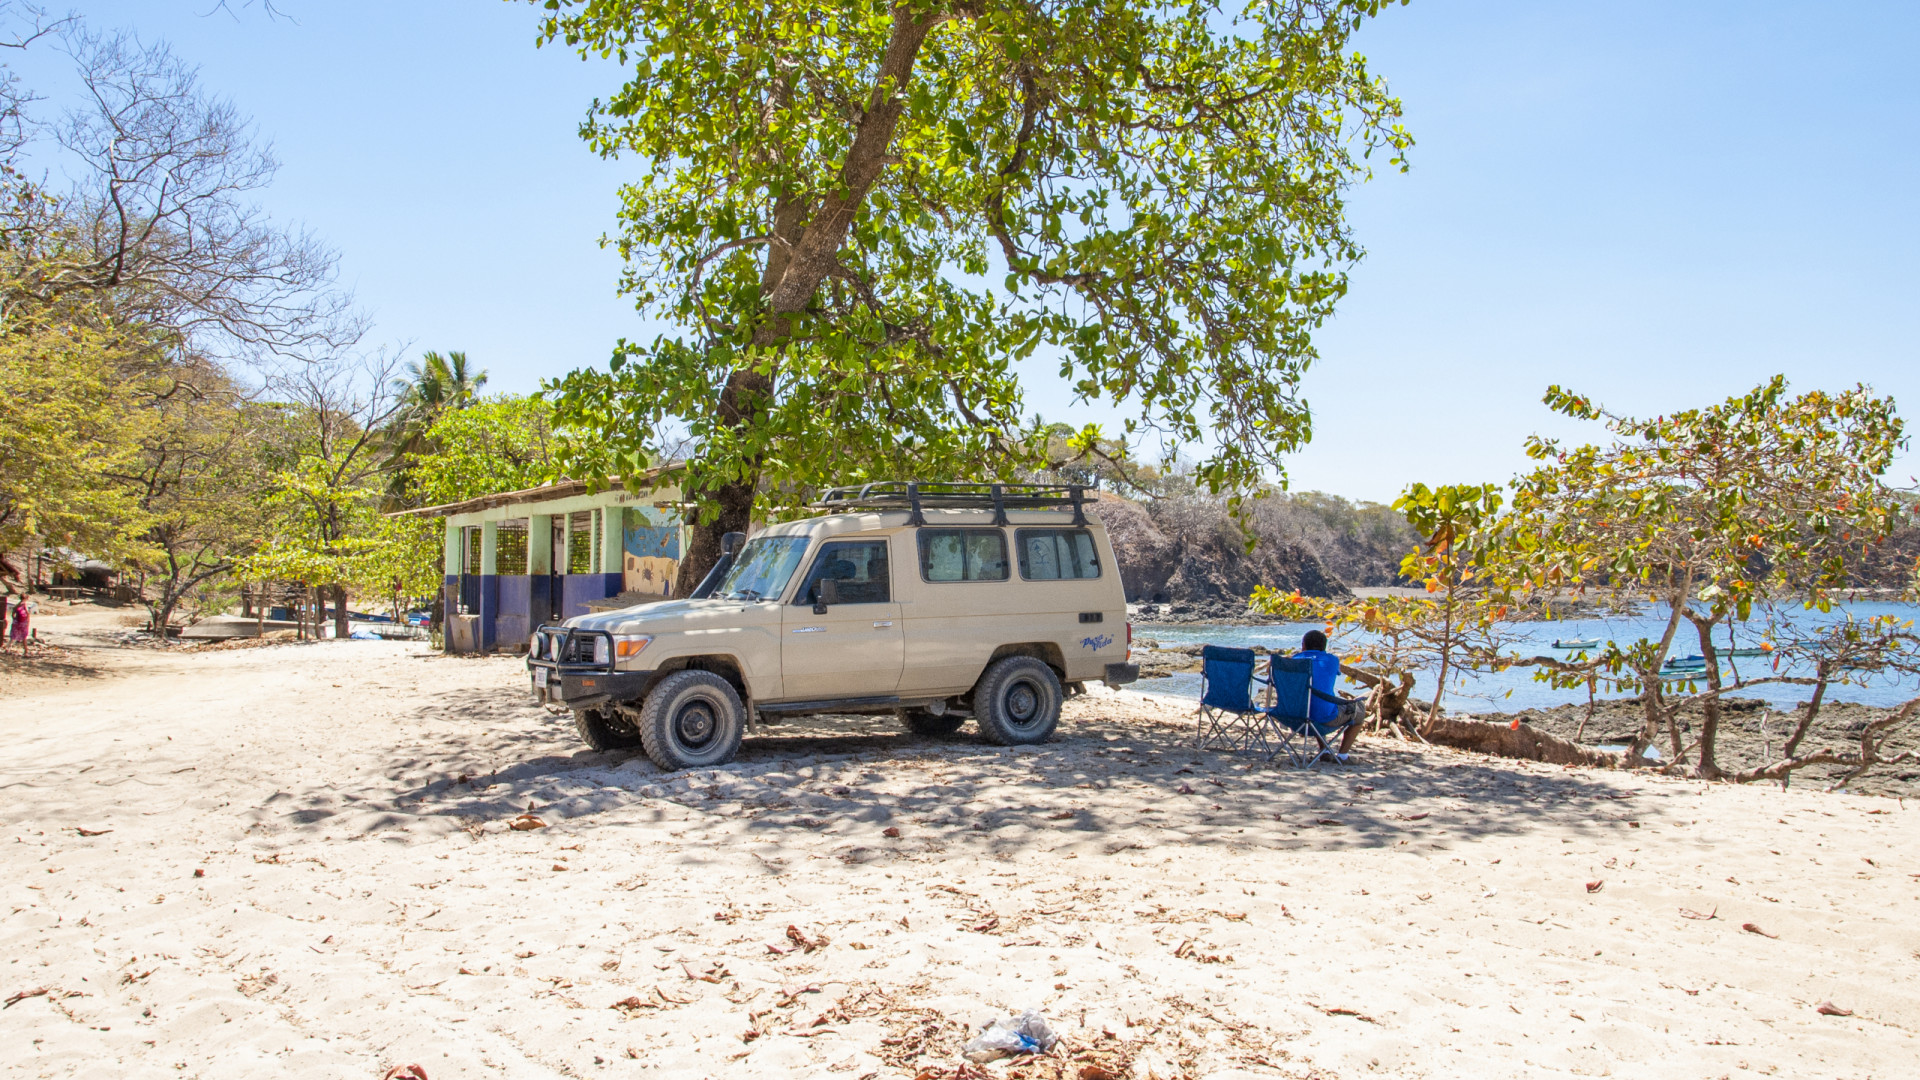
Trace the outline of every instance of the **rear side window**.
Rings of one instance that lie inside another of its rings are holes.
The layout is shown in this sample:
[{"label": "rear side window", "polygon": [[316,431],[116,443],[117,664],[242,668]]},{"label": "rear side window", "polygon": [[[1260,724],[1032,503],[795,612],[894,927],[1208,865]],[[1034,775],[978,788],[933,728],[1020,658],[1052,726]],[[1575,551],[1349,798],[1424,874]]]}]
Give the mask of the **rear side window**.
[{"label": "rear side window", "polygon": [[884,540],[868,541],[840,541],[828,543],[821,548],[794,602],[802,604],[820,603],[822,579],[833,579],[836,583],[837,602],[841,604],[880,603],[890,602],[890,581],[887,553],[888,543]]},{"label": "rear side window", "polygon": [[1093,579],[1100,577],[1100,568],[1096,551],[1090,532],[1084,529],[1017,529],[1016,537],[1021,577],[1027,580]]},{"label": "rear side window", "polygon": [[1004,581],[1009,579],[1009,562],[1005,534],[997,529],[923,529],[918,538],[922,577],[929,582]]}]

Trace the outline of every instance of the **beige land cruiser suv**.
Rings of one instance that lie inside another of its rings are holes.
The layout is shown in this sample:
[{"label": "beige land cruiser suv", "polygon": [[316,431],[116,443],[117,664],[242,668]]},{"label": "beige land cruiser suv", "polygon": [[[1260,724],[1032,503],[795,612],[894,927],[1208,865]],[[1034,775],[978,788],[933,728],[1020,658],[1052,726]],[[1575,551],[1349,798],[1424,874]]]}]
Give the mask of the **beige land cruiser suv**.
[{"label": "beige land cruiser suv", "polygon": [[538,699],[572,710],[577,730],[589,745],[600,750],[639,745],[663,770],[715,765],[732,759],[748,726],[806,714],[895,713],[915,733],[951,735],[970,717],[985,738],[1003,745],[1043,743],[1057,725],[1063,699],[1098,679],[1114,686],[1136,680],[1122,586],[1108,536],[1077,486],[889,483],[831,490],[820,500],[824,515],[770,526],[748,539],[729,533],[728,553],[691,597],[574,618],[534,633],[527,658]]}]

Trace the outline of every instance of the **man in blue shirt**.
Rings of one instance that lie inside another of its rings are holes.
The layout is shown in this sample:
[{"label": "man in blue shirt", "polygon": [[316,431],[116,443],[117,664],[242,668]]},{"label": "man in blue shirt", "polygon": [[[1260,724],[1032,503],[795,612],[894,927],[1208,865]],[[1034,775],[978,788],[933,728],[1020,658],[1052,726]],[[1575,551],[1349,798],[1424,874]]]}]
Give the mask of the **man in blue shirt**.
[{"label": "man in blue shirt", "polygon": [[1312,686],[1318,693],[1312,697],[1309,714],[1311,721],[1324,729],[1347,724],[1338,752],[1346,754],[1357,738],[1365,706],[1364,699],[1327,700],[1338,697],[1334,688],[1341,674],[1339,658],[1325,651],[1328,643],[1325,633],[1314,629],[1303,636],[1301,650],[1295,656],[1309,661],[1312,666]]}]

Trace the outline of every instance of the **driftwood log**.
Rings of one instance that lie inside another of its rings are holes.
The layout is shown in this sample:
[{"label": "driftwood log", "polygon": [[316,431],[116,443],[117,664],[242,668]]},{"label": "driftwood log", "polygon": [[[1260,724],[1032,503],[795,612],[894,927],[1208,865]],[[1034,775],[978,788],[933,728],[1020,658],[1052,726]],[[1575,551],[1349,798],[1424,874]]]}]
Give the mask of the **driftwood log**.
[{"label": "driftwood log", "polygon": [[1533,728],[1526,724],[1494,723],[1471,719],[1455,719],[1442,716],[1419,725],[1419,734],[1428,742],[1510,758],[1539,761],[1552,764],[1618,768],[1623,763],[1621,754],[1591,749]]},{"label": "driftwood log", "polygon": [[1381,673],[1342,664],[1342,674],[1371,688],[1369,711],[1375,726],[1405,733],[1427,742],[1498,756],[1553,764],[1616,768],[1622,765],[1622,755],[1594,750],[1528,726],[1441,717],[1428,720],[1415,715],[1408,707],[1415,680],[1411,674],[1399,673],[1396,681]]}]

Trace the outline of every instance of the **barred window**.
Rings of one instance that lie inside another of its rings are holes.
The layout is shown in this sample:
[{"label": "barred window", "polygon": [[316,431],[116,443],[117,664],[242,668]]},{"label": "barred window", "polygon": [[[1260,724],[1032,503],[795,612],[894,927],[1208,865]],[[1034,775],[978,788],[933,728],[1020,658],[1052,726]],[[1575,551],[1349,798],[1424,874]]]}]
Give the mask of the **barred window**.
[{"label": "barred window", "polygon": [[569,515],[568,529],[566,570],[567,574],[584,574],[594,572],[598,562],[595,558],[596,536],[597,531],[594,527],[596,511],[580,511]]},{"label": "barred window", "polygon": [[496,528],[496,562],[495,573],[499,575],[523,575],[527,573],[528,539],[528,520],[523,518],[501,521]]}]

